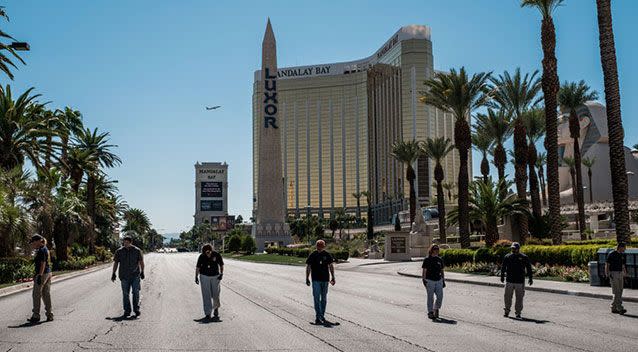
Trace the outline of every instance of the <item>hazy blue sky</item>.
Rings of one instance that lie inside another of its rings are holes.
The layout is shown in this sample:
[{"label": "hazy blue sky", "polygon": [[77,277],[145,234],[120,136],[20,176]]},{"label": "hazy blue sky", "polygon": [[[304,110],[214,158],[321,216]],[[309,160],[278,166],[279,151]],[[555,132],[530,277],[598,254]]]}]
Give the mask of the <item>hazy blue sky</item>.
[{"label": "hazy blue sky", "polygon": [[[19,39],[30,42],[32,50],[24,55],[28,65],[20,68],[12,85],[20,90],[33,86],[57,107],[68,105],[83,112],[87,126],[111,132],[124,164],[108,173],[119,181],[120,190],[130,205],[147,211],[154,226],[162,232],[182,231],[191,226],[194,209],[194,162],[199,161],[225,161],[230,164],[229,211],[249,218],[252,209],[251,100],[253,70],[260,68],[260,47],[267,16],[271,18],[278,45],[278,63],[282,66],[335,62],[363,58],[371,54],[404,24],[425,24],[432,28],[435,68],[444,70],[465,65],[471,72],[512,70],[518,66],[527,71],[541,69],[540,16],[537,10],[520,8],[518,0],[314,1],[250,1],[81,0],[47,1],[2,1],[12,21],[1,28]],[[598,43],[595,0],[568,0],[556,12],[558,72],[561,81],[584,79],[603,95]],[[638,13],[638,0],[615,0],[613,10],[622,99],[622,109],[628,146],[638,142],[638,127],[634,121],[638,108],[637,32],[634,21]],[[204,105],[222,105],[221,109],[210,112],[204,110]]]}]

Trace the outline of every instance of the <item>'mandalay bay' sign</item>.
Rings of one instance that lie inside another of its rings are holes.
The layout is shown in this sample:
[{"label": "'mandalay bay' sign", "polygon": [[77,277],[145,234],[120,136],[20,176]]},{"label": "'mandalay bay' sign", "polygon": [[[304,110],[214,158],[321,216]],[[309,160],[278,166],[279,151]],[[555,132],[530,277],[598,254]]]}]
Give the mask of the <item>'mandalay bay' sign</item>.
[{"label": "'mandalay bay' sign", "polygon": [[270,68],[265,68],[264,91],[264,113],[265,115],[264,120],[265,128],[271,127],[277,129],[277,103],[278,105],[277,96],[277,91],[276,82],[277,76],[270,73]]}]

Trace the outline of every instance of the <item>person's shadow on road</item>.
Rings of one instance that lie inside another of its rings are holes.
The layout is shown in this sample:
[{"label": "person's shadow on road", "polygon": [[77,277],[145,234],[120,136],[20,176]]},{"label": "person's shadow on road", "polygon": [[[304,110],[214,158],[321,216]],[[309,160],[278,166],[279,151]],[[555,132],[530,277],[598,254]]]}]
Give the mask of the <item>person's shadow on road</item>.
[{"label": "person's shadow on road", "polygon": [[630,314],[624,314],[620,316],[625,317],[637,319],[638,317],[638,315]]},{"label": "person's shadow on road", "polygon": [[434,323],[447,324],[452,325],[456,325],[457,323],[457,321],[449,319],[441,318],[440,317],[438,318],[433,320]]},{"label": "person's shadow on road", "polygon": [[33,323],[34,322],[27,322],[19,325],[13,326],[9,326],[7,327],[13,329],[18,328],[26,328],[33,327],[39,325],[40,325],[44,322],[41,321]]},{"label": "person's shadow on road", "polygon": [[509,317],[509,319],[518,321],[527,322],[531,322],[537,324],[543,324],[548,323],[551,321],[545,320],[539,320],[531,318],[527,318],[523,317],[521,318]]},{"label": "person's shadow on road", "polygon": [[117,322],[120,322],[126,320],[134,320],[137,318],[134,316],[131,317],[122,315],[123,316],[113,317],[107,317],[104,319],[113,321]]},{"label": "person's shadow on road", "polygon": [[222,321],[221,319],[217,318],[218,319],[213,318],[209,318],[203,317],[205,318],[195,319],[193,321],[198,323],[201,324],[217,323],[221,323]]}]

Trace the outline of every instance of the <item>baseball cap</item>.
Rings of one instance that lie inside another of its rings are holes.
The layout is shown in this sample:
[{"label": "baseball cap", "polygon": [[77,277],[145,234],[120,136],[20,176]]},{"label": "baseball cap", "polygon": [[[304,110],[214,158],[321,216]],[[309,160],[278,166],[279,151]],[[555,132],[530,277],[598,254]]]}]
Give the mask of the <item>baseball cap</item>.
[{"label": "baseball cap", "polygon": [[514,242],[511,244],[511,248],[520,249],[520,244],[518,242]]},{"label": "baseball cap", "polygon": [[41,235],[37,234],[36,234],[32,236],[30,241],[29,243],[37,242],[38,241],[42,241],[44,239]]}]

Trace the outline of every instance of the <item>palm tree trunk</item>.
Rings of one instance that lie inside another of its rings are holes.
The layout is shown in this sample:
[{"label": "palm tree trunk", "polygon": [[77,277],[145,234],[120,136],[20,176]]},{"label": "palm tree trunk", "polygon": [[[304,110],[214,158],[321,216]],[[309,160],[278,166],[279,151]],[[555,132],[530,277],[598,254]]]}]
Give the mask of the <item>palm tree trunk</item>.
[{"label": "palm tree trunk", "polygon": [[528,150],[528,162],[529,176],[530,192],[532,208],[532,213],[536,219],[540,219],[542,215],[541,207],[541,203],[539,191],[539,183],[535,168],[537,151],[536,150],[534,143],[530,143]]},{"label": "palm tree trunk", "polygon": [[624,132],[622,123],[617,65],[610,0],[597,0],[597,9],[602,70],[604,74],[604,80],[607,120],[609,139],[610,167],[612,182],[612,191],[614,206],[614,218],[616,225],[617,242],[629,242],[631,233],[630,228],[628,205],[628,185],[624,153]]},{"label": "palm tree trunk", "polygon": [[[46,137],[46,141],[45,162],[45,166],[46,170],[50,170],[52,162],[52,137],[53,136],[49,135]],[[50,129],[49,131],[48,129],[48,133],[51,133]]]},{"label": "palm tree trunk", "polygon": [[575,168],[576,190],[576,201],[578,208],[578,219],[580,235],[582,241],[587,239],[585,232],[586,228],[585,220],[584,201],[581,162],[581,156],[578,138],[574,138],[574,150]]},{"label": "palm tree trunk", "polygon": [[545,180],[544,177],[544,171],[542,167],[542,165],[539,169],[538,175],[540,180],[541,188],[541,192],[542,202],[543,206],[547,206],[546,186]]},{"label": "palm tree trunk", "polygon": [[416,194],[414,185],[416,177],[415,171],[409,163],[407,166],[407,173],[406,177],[409,183],[409,191],[410,221],[410,225],[414,222],[416,211]]},{"label": "palm tree trunk", "polygon": [[462,248],[469,248],[471,244],[470,242],[469,221],[469,185],[468,162],[468,154],[471,147],[471,134],[468,122],[463,117],[457,117],[454,134],[455,142],[456,147],[459,153],[459,159],[460,163],[457,183],[458,187],[458,206],[459,212],[458,216],[459,232],[459,241]]},{"label": "palm tree trunk", "polygon": [[588,169],[589,191],[590,201],[590,204],[593,203],[593,192],[592,177],[592,173],[591,169],[592,168]]},{"label": "palm tree trunk", "polygon": [[443,191],[442,182],[444,178],[444,174],[442,166],[438,161],[435,167],[434,174],[437,185],[437,206],[439,214],[439,239],[440,243],[447,243],[446,234],[446,220],[445,213],[446,215],[445,206],[445,196]]},{"label": "palm tree trunk", "polygon": [[545,104],[546,132],[544,144],[547,154],[547,178],[550,225],[552,240],[553,244],[558,244],[562,243],[562,228],[560,212],[560,190],[558,168],[558,141],[557,118],[557,95],[559,87],[559,81],[557,71],[557,62],[555,54],[556,38],[554,23],[552,17],[547,17],[542,20],[541,34],[541,38],[543,54],[542,67],[543,65],[542,87]]},{"label": "palm tree trunk", "polygon": [[569,170],[571,178],[572,190],[572,194],[573,202],[576,203],[577,201],[576,196],[576,192],[575,190],[576,186],[576,182],[575,169],[572,167],[570,167],[570,170]]},{"label": "palm tree trunk", "polygon": [[498,228],[498,227],[497,223],[490,221],[488,221],[485,225],[485,243],[487,247],[491,247],[495,244],[499,237]]},{"label": "palm tree trunk", "polygon": [[361,218],[360,201],[360,197],[358,197],[356,198],[357,202],[357,206],[356,215],[357,219],[360,219]]},{"label": "palm tree trunk", "polygon": [[[522,120],[519,117],[516,121],[514,129],[514,140],[515,162],[515,181],[517,190],[518,198],[527,201],[527,193],[526,189],[527,181],[527,169],[528,149],[526,133]],[[528,220],[526,215],[516,215],[517,222],[519,226],[520,244],[524,244],[526,240],[528,232]]]},{"label": "palm tree trunk", "polygon": [[489,162],[487,158],[487,153],[483,151],[483,156],[482,161],[480,167],[484,182],[488,182],[490,171]]},{"label": "palm tree trunk", "polygon": [[[505,179],[505,165],[507,162],[507,158],[505,150],[502,144],[498,144],[495,149],[494,154],[494,164],[496,165],[499,179],[499,181]],[[507,185],[504,181],[501,185],[499,192],[499,197],[501,201],[507,196]]]}]

